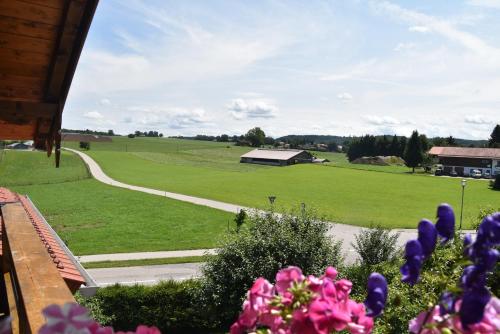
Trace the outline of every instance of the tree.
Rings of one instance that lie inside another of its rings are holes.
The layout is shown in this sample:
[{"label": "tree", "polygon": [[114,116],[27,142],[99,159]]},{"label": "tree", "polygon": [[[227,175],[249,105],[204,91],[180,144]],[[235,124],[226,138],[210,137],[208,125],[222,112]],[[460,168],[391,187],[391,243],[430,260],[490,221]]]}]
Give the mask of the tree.
[{"label": "tree", "polygon": [[419,137],[421,142],[421,145],[423,152],[427,152],[430,148],[430,144],[425,134],[421,134]]},{"label": "tree", "polygon": [[159,137],[162,138],[163,137],[163,133],[159,133]]},{"label": "tree", "polygon": [[390,155],[395,156],[400,156],[399,142],[397,137],[398,136],[394,135],[391,142],[389,146],[389,149]]},{"label": "tree", "polygon": [[449,146],[457,146],[457,143],[454,137],[450,135],[450,136],[446,138],[446,145]]},{"label": "tree", "polygon": [[419,136],[418,131],[415,130],[408,141],[406,147],[404,154],[404,158],[405,162],[408,167],[412,168],[412,172],[415,172],[415,167],[418,167],[422,162],[424,158],[424,154],[423,154],[421,141]]},{"label": "tree", "polygon": [[135,138],[135,134],[131,134],[133,133],[129,134],[128,133],[128,138]]},{"label": "tree", "polygon": [[79,146],[81,149],[90,150],[90,144],[91,143],[87,142],[80,141]]},{"label": "tree", "polygon": [[488,146],[494,148],[500,147],[500,126],[498,123],[493,130],[493,131],[490,136],[489,143],[488,141]]},{"label": "tree", "polygon": [[399,143],[399,154],[398,152],[397,156],[402,157],[404,156],[404,152],[406,148],[407,140],[408,139],[404,136],[400,138]]},{"label": "tree", "polygon": [[336,142],[332,141],[327,143],[328,151],[331,152],[340,152],[339,147]]},{"label": "tree", "polygon": [[137,130],[135,132],[135,136],[138,137],[142,135],[142,132]]},{"label": "tree", "polygon": [[222,134],[220,137],[220,141],[223,142],[228,142],[229,140],[229,136],[226,134]]},{"label": "tree", "polygon": [[264,132],[260,127],[257,127],[250,129],[245,136],[245,139],[254,147],[258,147],[262,146],[265,142],[265,137],[266,137]]},{"label": "tree", "polygon": [[110,136],[114,136],[115,135],[113,130],[108,130],[107,134]]}]

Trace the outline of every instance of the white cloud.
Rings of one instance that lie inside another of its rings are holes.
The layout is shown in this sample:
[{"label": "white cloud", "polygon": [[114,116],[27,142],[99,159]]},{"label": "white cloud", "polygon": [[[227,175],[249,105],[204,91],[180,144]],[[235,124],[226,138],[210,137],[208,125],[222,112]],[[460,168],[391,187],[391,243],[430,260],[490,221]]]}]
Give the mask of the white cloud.
[{"label": "white cloud", "polygon": [[127,108],[129,111],[134,112],[135,116],[123,119],[125,123],[131,123],[150,129],[194,129],[203,128],[211,125],[210,120],[206,112],[203,108],[195,108],[191,109],[181,108],[169,108],[153,107],[155,108],[136,106]]},{"label": "white cloud", "polygon": [[105,106],[109,106],[111,105],[111,101],[109,99],[105,98],[104,98],[99,101],[100,105]]},{"label": "white cloud", "polygon": [[410,26],[409,29],[409,31],[413,32],[426,33],[431,31],[431,29],[429,27],[425,26]]},{"label": "white cloud", "polygon": [[486,7],[489,8],[500,9],[500,0],[469,0],[467,3],[474,6]]},{"label": "white cloud", "polygon": [[96,111],[91,111],[83,114],[84,117],[89,119],[98,120],[103,119],[104,117],[100,112]]},{"label": "white cloud", "polygon": [[466,123],[475,124],[491,124],[493,123],[492,120],[482,115],[467,115],[464,120]]},{"label": "white cloud", "polygon": [[251,118],[252,119],[263,118],[261,119],[275,118],[279,108],[265,100],[255,100],[233,99],[227,107],[227,109],[230,113],[232,117],[238,120]]},{"label": "white cloud", "polygon": [[415,49],[416,45],[417,44],[413,43],[409,42],[411,43],[399,43],[394,49],[394,51],[399,52],[405,51],[413,49]]},{"label": "white cloud", "polygon": [[400,20],[413,24],[416,26],[426,27],[444,37],[461,45],[465,48],[483,56],[488,57],[489,60],[496,61],[500,58],[500,50],[489,45],[480,38],[473,34],[456,28],[453,24],[446,20],[419,12],[406,9],[387,1],[380,2],[372,2],[373,7],[380,11],[385,12]]},{"label": "white cloud", "polygon": [[353,97],[350,93],[344,92],[339,94],[338,93],[337,98],[340,100],[344,102],[347,102],[353,99]]},{"label": "white cloud", "polygon": [[401,122],[393,117],[387,116],[365,115],[364,118],[369,124],[378,125],[397,125],[401,124]]}]

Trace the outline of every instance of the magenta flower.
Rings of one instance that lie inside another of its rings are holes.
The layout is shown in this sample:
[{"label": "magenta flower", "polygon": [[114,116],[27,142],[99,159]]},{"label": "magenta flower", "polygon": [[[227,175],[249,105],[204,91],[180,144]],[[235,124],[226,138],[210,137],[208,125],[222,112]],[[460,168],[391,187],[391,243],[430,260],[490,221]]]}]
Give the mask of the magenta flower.
[{"label": "magenta flower", "polygon": [[351,320],[348,324],[348,331],[352,334],[363,334],[370,333],[373,327],[374,322],[372,317],[367,316],[365,307],[363,304],[354,302],[353,300],[349,300],[347,304],[350,312]]},{"label": "magenta flower", "polygon": [[293,266],[289,266],[289,267],[281,270],[277,273],[276,278],[276,289],[279,293],[283,293],[287,291],[291,287],[293,283],[297,283],[301,282],[305,279],[300,268]]},{"label": "magenta flower", "polygon": [[42,311],[46,319],[46,324],[39,329],[39,334],[76,333],[88,333],[89,328],[93,326],[95,322],[90,317],[86,308],[76,303],[68,303],[61,307],[55,304],[49,306]]},{"label": "magenta flower", "polygon": [[265,279],[261,277],[256,280],[251,288],[248,293],[248,298],[250,305],[253,310],[258,312],[262,309],[266,307],[269,301],[273,298],[274,292],[274,286]]},{"label": "magenta flower", "polygon": [[0,320],[0,334],[10,334],[11,332],[11,318],[8,316]]},{"label": "magenta flower", "polygon": [[344,302],[348,300],[352,287],[352,282],[348,280],[344,279],[335,282],[335,287],[337,291],[337,299],[338,301],[342,301]]},{"label": "magenta flower", "polygon": [[313,323],[310,318],[305,308],[301,308],[294,311],[292,315],[292,320],[291,324],[290,329],[292,333],[311,334],[315,334],[317,333]]},{"label": "magenta flower", "polygon": [[318,334],[329,334],[332,330],[340,331],[346,328],[351,319],[347,309],[345,310],[340,308],[339,304],[330,302],[324,299],[314,299],[309,306],[309,316]]},{"label": "magenta flower", "polygon": [[325,271],[324,277],[326,277],[332,280],[335,280],[338,274],[337,270],[333,267],[329,266]]}]

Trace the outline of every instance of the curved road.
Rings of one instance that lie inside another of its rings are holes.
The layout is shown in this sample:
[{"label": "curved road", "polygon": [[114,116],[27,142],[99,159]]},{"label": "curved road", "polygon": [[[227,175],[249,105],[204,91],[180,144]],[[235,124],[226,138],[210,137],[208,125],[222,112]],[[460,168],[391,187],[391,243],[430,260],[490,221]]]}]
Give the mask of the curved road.
[{"label": "curved road", "polygon": [[[97,163],[88,155],[80,151],[65,148],[81,157],[88,167],[90,172],[95,179],[103,183],[113,186],[165,197],[190,203],[205,206],[224,211],[234,213],[238,213],[241,209],[252,211],[256,209],[243,206],[197,197],[160,190],[127,184],[113,179],[106,175]],[[160,266],[149,266],[148,268],[152,267],[159,268],[163,267],[166,271],[162,274],[155,272],[153,276],[147,274],[144,267],[136,267],[137,271],[142,273],[142,275],[127,278],[122,276],[128,270],[125,268],[93,269],[87,270],[102,284],[110,284],[116,282],[120,282],[124,283],[129,282],[155,282],[159,277],[164,278],[185,278],[187,276],[177,277],[176,273],[181,268],[185,268],[189,272],[196,275],[198,270],[198,264],[175,265],[175,268],[170,265]],[[346,261],[351,263],[355,261],[357,257],[355,252],[351,245],[354,240],[354,236],[361,231],[361,227],[343,224],[333,223],[329,231],[329,235],[335,239],[343,242],[343,251],[346,256]],[[80,262],[87,262],[123,259],[134,259],[162,257],[161,252],[153,252],[157,254],[148,253],[142,253],[100,254],[102,255],[84,256],[80,257]],[[404,245],[406,241],[417,237],[417,233],[415,229],[397,229],[392,231],[400,233],[398,241],[398,245]],[[173,269],[172,275],[168,274],[169,268]],[[204,250],[196,250],[192,252],[206,251]]]}]

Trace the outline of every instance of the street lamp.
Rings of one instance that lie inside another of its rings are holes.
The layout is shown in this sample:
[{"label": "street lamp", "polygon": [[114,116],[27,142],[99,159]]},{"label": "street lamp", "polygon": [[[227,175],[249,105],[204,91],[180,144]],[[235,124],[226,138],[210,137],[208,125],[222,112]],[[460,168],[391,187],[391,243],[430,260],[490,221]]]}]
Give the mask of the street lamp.
[{"label": "street lamp", "polygon": [[464,197],[464,193],[467,182],[467,180],[466,179],[462,179],[461,183],[462,189],[462,193],[461,208],[460,219],[460,223],[459,230],[462,230],[463,211]]}]

